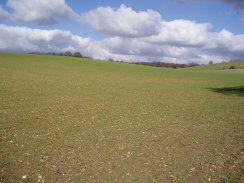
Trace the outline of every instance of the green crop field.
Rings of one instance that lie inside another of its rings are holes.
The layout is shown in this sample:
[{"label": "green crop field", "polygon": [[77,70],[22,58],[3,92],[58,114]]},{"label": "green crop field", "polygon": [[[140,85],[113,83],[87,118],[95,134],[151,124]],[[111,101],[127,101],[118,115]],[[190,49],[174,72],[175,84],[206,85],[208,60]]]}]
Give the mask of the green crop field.
[{"label": "green crop field", "polygon": [[213,70],[209,71],[197,69],[166,69],[119,63],[69,57],[20,54],[0,53],[0,183],[25,182],[159,182],[244,182],[244,73],[239,71],[226,72]]}]

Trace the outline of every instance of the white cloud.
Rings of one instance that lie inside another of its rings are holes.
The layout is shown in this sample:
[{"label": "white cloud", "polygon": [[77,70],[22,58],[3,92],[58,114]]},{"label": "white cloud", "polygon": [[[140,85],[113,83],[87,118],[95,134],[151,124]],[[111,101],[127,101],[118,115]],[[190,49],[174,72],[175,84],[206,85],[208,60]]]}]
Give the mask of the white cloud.
[{"label": "white cloud", "polygon": [[145,57],[144,61],[147,60],[158,61],[164,57],[179,57],[188,54],[188,49],[183,47],[179,47],[164,45],[160,45],[144,41],[143,39],[137,38],[125,38],[113,37],[115,38],[111,38],[103,40],[102,43],[111,53],[116,54],[121,54],[129,56],[136,56]]},{"label": "white cloud", "polygon": [[244,34],[236,35],[235,35],[227,30],[224,29],[219,32],[215,33],[209,33],[208,41],[204,48],[206,54],[213,55],[221,55],[222,57],[226,57],[230,59],[236,59],[241,58],[239,59],[244,59],[244,51],[243,53],[244,47]]},{"label": "white cloud", "polygon": [[[181,39],[180,45],[176,42],[172,45],[172,40],[168,40],[162,43],[154,42],[154,39],[150,40],[143,38],[131,38],[113,37],[98,41],[85,38],[75,35],[68,31],[58,30],[47,30],[33,29],[25,27],[18,27],[3,25],[0,24],[0,51],[6,51],[29,52],[35,51],[42,52],[54,52],[75,51],[79,51],[84,55],[99,59],[110,59],[127,61],[131,62],[134,61],[159,61],[179,63],[189,63],[193,62],[202,63],[208,63],[209,59],[215,62],[238,58],[244,58],[244,35],[236,35],[226,30],[214,33],[207,32],[205,33],[206,37],[201,42],[201,44],[196,46],[194,41],[191,46],[188,38],[185,44],[183,44]],[[173,40],[177,40],[177,36],[175,35]]]},{"label": "white cloud", "polygon": [[[143,38],[125,38],[113,37],[115,38],[111,38],[103,40],[102,43],[106,48],[108,50],[114,55],[111,56],[118,55],[122,55],[126,56],[125,60],[128,61],[161,61],[165,62],[184,63],[189,63],[194,61],[192,60],[198,58],[198,55],[193,53],[194,48],[175,46],[165,44],[161,44],[150,42],[145,41]],[[201,60],[201,63],[206,62],[202,60]]]},{"label": "white cloud", "polygon": [[208,31],[211,27],[211,24],[207,23],[198,24],[192,21],[186,20],[176,20],[172,21],[168,21],[170,22],[164,21],[162,22],[162,26],[159,34],[147,38],[148,41],[160,44],[167,44],[167,45],[191,47],[200,46],[204,44],[205,43],[208,32]]},{"label": "white cloud", "polygon": [[83,14],[81,18],[83,22],[84,22],[93,28],[97,31],[105,34],[113,36],[130,37],[140,37],[153,35],[157,34],[161,25],[161,16],[159,13],[152,10],[142,11],[137,12],[133,10],[129,7],[124,6],[126,5],[121,5],[119,9],[114,9],[110,7],[100,7],[87,13]]},{"label": "white cloud", "polygon": [[90,39],[77,36],[72,34],[68,31],[56,30],[48,30],[32,29],[24,27],[15,27],[4,25],[0,25],[0,51],[15,51],[22,52],[20,51],[27,52],[33,51],[46,52],[60,52],[65,51],[71,48],[74,49],[70,51],[77,51],[83,49],[89,43]]},{"label": "white cloud", "polygon": [[182,20],[177,20],[170,22],[163,22],[162,29],[158,35],[139,38],[132,38],[114,37],[103,40],[102,43],[109,51],[115,55],[120,54],[125,55],[129,58],[137,56],[144,61],[161,61],[179,63],[189,63],[193,62],[202,63],[208,63],[210,59],[216,62],[220,62],[224,60],[237,59],[244,59],[244,34],[236,35],[224,29],[219,32],[210,32],[208,28],[212,27],[208,24],[196,24],[198,23]]},{"label": "white cloud", "polygon": [[8,0],[7,6],[11,9],[12,13],[8,13],[8,14],[7,18],[13,21],[28,22],[35,22],[41,25],[48,25],[55,24],[56,22],[56,18],[60,17],[65,18],[70,18],[77,19],[78,15],[65,3],[65,0],[13,0]]},{"label": "white cloud", "polygon": [[71,51],[73,52],[78,51],[87,56],[99,59],[105,59],[114,58],[122,60],[126,60],[125,56],[121,55],[114,55],[109,52],[109,50],[104,47],[99,41],[95,41],[88,38],[83,38],[80,36],[74,35],[68,31],[58,30],[47,30],[33,29],[25,27],[8,26],[6,25],[0,24],[0,51],[25,52],[55,52],[59,53],[60,52]]}]

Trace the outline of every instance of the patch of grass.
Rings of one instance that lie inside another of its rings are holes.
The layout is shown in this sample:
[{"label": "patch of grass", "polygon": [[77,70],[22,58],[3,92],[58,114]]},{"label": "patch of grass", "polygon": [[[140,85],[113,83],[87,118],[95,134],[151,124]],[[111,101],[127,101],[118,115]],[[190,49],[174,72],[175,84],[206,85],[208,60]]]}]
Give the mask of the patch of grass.
[{"label": "patch of grass", "polygon": [[0,156],[0,182],[120,182],[148,182],[152,181],[163,182],[201,182],[211,180],[211,182],[220,182],[225,161],[229,159],[231,154],[235,154],[243,147],[244,119],[244,98],[239,95],[225,95],[205,88],[228,88],[244,86],[244,74],[238,73],[218,72],[214,71],[208,72],[183,69],[163,69],[130,64],[125,64],[67,57],[20,54],[0,53]]},{"label": "patch of grass", "polygon": [[232,155],[232,158],[225,162],[224,170],[225,170],[226,175],[221,179],[220,183],[242,183],[244,179],[244,150],[243,148],[240,152],[235,155]]},{"label": "patch of grass", "polygon": [[226,178],[224,178],[219,182],[222,183],[243,183],[244,178],[243,174],[244,176],[244,162],[240,163],[242,164],[238,164],[238,168],[237,166],[233,171],[228,174]]}]

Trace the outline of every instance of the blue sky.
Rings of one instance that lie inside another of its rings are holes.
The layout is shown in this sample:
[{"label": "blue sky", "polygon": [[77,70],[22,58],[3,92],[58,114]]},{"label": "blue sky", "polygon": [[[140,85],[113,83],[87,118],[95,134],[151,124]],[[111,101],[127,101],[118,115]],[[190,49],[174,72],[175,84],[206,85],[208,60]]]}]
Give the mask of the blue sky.
[{"label": "blue sky", "polygon": [[[98,1],[92,0],[87,1],[67,0],[4,0],[0,2],[0,51],[16,51],[20,52],[35,51],[41,51],[45,52],[54,51],[63,51],[68,50],[75,51],[79,51],[86,55],[101,59],[105,59],[112,58],[116,60],[137,61],[164,61],[181,63],[191,62],[207,63],[208,59],[217,62],[230,59],[244,59],[244,47],[241,41],[244,40],[244,0],[155,0],[151,1],[127,0],[123,1],[115,0],[102,0]],[[9,42],[4,38],[7,36],[13,40],[17,38],[18,44],[14,45]],[[57,41],[58,37],[66,40],[61,43]],[[21,41],[26,43],[26,47],[20,47]],[[99,49],[100,53],[93,53]]]}]

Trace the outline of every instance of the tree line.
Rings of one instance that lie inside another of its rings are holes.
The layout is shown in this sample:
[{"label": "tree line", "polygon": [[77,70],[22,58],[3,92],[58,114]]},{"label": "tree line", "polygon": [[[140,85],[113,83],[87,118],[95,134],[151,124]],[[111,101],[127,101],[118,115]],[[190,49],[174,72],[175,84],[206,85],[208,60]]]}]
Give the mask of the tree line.
[{"label": "tree line", "polygon": [[136,64],[148,66],[159,67],[173,68],[177,69],[175,68],[181,68],[190,67],[196,66],[200,65],[196,63],[182,64],[171,63],[163,62],[135,62],[132,64]]},{"label": "tree line", "polygon": [[[183,64],[170,63],[164,62],[131,62],[120,61],[116,61],[112,59],[107,60],[113,62],[127,63],[143,65],[148,66],[158,67],[175,68],[180,68],[191,67],[199,65],[200,64],[195,63]],[[60,53],[53,52],[49,52],[45,53],[41,52],[30,52],[30,54],[48,55],[66,56],[74,57],[85,58],[92,58],[90,57],[84,56],[79,52],[75,52],[68,51],[64,52],[58,52]],[[209,64],[211,64],[210,62]]]},{"label": "tree line", "polygon": [[83,58],[87,58],[89,57],[85,57],[79,52],[74,52],[72,53],[71,51],[67,51],[65,52],[58,52],[60,53],[52,52],[43,53],[41,52],[31,52],[28,54],[33,54],[46,55],[50,55],[65,56],[78,57]]}]

